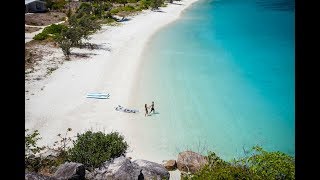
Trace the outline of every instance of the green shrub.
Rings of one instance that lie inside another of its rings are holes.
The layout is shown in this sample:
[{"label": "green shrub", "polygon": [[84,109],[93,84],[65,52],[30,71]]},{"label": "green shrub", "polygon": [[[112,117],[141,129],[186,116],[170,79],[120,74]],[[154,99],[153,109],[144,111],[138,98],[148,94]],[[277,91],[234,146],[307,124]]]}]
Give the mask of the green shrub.
[{"label": "green shrub", "polygon": [[150,8],[151,6],[152,10],[159,9],[159,7],[165,2],[162,0],[150,0]]},{"label": "green shrub", "polygon": [[111,24],[115,22],[116,22],[116,20],[112,18],[106,18],[98,21],[100,22],[98,23],[103,24]]},{"label": "green shrub", "polygon": [[278,151],[274,152],[268,152],[264,150],[260,147],[259,146],[255,146],[251,149],[253,150],[253,155],[239,160],[238,162],[242,162],[242,164],[249,166],[249,169],[254,173],[258,175],[260,179],[295,179],[295,163],[294,158],[284,153]]},{"label": "green shrub", "polygon": [[62,50],[67,60],[68,60],[71,53],[71,48],[74,47],[79,46],[81,43],[82,36],[82,31],[80,28],[76,27],[71,27],[61,32],[61,35],[57,36],[56,41],[58,42],[59,46]]},{"label": "green shrub", "polygon": [[61,24],[57,24],[57,25],[55,24],[53,24],[49,26],[44,28],[45,29],[41,32],[47,34],[52,34],[57,35],[55,34],[60,34],[63,29],[67,29],[67,26]]},{"label": "green shrub", "polygon": [[128,2],[128,0],[114,0],[118,3],[121,4],[123,4],[124,7]]},{"label": "green shrub", "polygon": [[214,180],[223,179],[236,179],[265,180],[286,179],[291,180],[295,180],[295,171],[294,158],[285,154],[281,152],[268,152],[264,150],[260,146],[256,146],[251,149],[254,151],[252,155],[248,157],[238,159],[233,161],[232,163],[223,161],[213,153],[209,153],[208,160],[208,164],[201,169],[197,173],[189,175],[188,174],[184,175],[182,179],[193,179],[191,180],[210,179]]},{"label": "green shrub", "polygon": [[110,11],[113,6],[110,2],[107,2],[103,4],[103,10],[106,11]]},{"label": "green shrub", "polygon": [[130,12],[135,10],[136,9],[132,6],[128,5],[122,8],[123,11],[127,11]]},{"label": "green shrub", "polygon": [[77,10],[76,13],[82,13],[82,12],[87,14],[91,14],[89,13],[92,12],[93,9],[90,3],[83,2],[82,4],[81,2],[81,4]]},{"label": "green shrub", "polygon": [[[30,171],[38,172],[40,169],[42,165],[42,162],[40,157],[36,157],[36,154],[41,153],[39,152],[45,148],[46,147],[41,147],[37,145],[38,140],[42,139],[41,138],[39,133],[37,129],[30,134],[26,134],[25,137],[25,168]],[[25,132],[27,132],[30,130],[26,129]]]},{"label": "green shrub", "polygon": [[60,10],[64,8],[64,7],[67,3],[67,1],[65,0],[58,0],[54,1],[51,0],[47,1],[48,5],[47,7],[51,9],[58,10]]},{"label": "green shrub", "polygon": [[138,5],[142,8],[140,9],[148,9],[150,7],[151,3],[151,1],[149,0],[141,0],[140,3],[140,5]]},{"label": "green shrub", "polygon": [[113,132],[109,134],[105,134],[101,132],[94,132],[88,131],[83,134],[77,136],[77,140],[74,143],[74,147],[69,150],[69,156],[71,161],[78,162],[84,164],[86,167],[91,168],[98,167],[104,162],[113,158],[118,157],[122,154],[126,152],[128,146],[123,137],[117,132]]},{"label": "green shrub", "polygon": [[55,25],[57,24],[53,24],[49,26],[44,28],[43,31],[35,36],[34,37],[33,39],[38,40],[43,40],[49,37],[49,34],[52,34],[54,38],[61,33],[63,29],[67,29],[67,26],[61,24]]},{"label": "green shrub", "polygon": [[121,8],[114,8],[110,10],[110,13],[114,15],[115,14],[117,14],[120,10],[121,12]]},{"label": "green shrub", "polygon": [[38,34],[33,37],[34,40],[43,40],[47,38],[48,36],[48,34],[46,34],[42,32]]},{"label": "green shrub", "polygon": [[251,172],[250,171],[249,169],[243,166],[236,165],[232,165],[228,163],[222,163],[224,164],[219,164],[211,168],[207,165],[204,167],[198,172],[193,175],[185,176],[184,175],[182,179],[193,180],[202,180],[204,179],[217,180],[258,180],[257,176]]},{"label": "green shrub", "polygon": [[182,179],[187,180],[200,180],[204,179],[217,180],[225,179],[226,180],[242,179],[244,180],[248,179],[253,180],[257,179],[257,176],[256,176],[246,167],[239,164],[232,164],[228,162],[224,161],[220,158],[213,152],[209,152],[207,157],[208,163],[202,168],[197,172],[194,174],[188,175],[183,175]]},{"label": "green shrub", "polygon": [[140,0],[128,0],[128,3],[136,3]]}]

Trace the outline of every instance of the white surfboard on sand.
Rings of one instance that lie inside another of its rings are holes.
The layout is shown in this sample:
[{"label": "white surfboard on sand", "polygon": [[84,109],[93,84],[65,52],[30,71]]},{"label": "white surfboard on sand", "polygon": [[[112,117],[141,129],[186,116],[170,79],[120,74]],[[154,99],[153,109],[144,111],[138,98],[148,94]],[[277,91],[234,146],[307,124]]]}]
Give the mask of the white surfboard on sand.
[{"label": "white surfboard on sand", "polygon": [[88,98],[101,99],[108,99],[110,96],[110,94],[102,93],[88,93],[86,97]]},{"label": "white surfboard on sand", "polygon": [[110,97],[102,96],[86,96],[86,98],[100,99],[108,99]]}]

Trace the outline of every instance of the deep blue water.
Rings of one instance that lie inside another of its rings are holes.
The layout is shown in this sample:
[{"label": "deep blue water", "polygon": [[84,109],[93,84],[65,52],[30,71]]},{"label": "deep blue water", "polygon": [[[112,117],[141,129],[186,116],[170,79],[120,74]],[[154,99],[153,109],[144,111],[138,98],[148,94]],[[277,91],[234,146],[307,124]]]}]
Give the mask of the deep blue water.
[{"label": "deep blue water", "polygon": [[[206,149],[213,150],[219,155],[228,159],[243,155],[243,148],[247,149],[257,144],[268,150],[278,150],[295,155],[295,72],[294,1],[264,0],[222,0],[218,1],[208,0],[201,0],[184,12],[181,19],[161,30],[153,37],[145,51],[138,92],[137,99],[143,104],[154,100],[159,113],[148,118],[158,126],[149,134],[150,139],[160,139],[156,142],[152,141],[156,151],[163,154],[173,154],[184,148],[190,148],[196,151],[200,151]],[[171,146],[166,146],[162,143],[169,143]]]}]

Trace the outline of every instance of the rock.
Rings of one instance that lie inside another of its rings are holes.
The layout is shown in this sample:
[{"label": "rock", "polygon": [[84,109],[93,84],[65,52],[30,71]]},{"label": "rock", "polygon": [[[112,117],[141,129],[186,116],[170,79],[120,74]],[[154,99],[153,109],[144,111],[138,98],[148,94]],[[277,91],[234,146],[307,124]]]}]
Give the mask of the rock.
[{"label": "rock", "polygon": [[185,151],[180,153],[179,153],[177,161],[177,166],[180,171],[182,171],[194,173],[197,171],[207,163],[207,161],[205,157],[197,153],[190,151]]},{"label": "rock", "polygon": [[52,166],[49,168],[49,172],[52,174],[53,174],[57,171],[58,167],[54,166]]},{"label": "rock", "polygon": [[132,162],[126,157],[122,156],[106,162],[100,167],[95,169],[92,173],[88,173],[86,176],[87,179],[102,180],[115,180],[113,179],[122,180],[131,180],[133,179],[138,180],[142,179],[146,180],[161,179],[169,179],[170,175],[163,165],[157,163],[144,160],[136,160]]},{"label": "rock", "polygon": [[122,180],[126,180],[137,179],[137,178],[139,174],[139,170],[138,166],[134,163],[131,162],[130,159],[123,156],[119,157],[109,161],[107,161],[100,167],[95,169],[92,174],[94,178],[92,179],[106,180],[117,179]]},{"label": "rock", "polygon": [[94,178],[93,173],[87,170],[85,170],[85,179],[89,180],[93,180]]},{"label": "rock", "polygon": [[54,173],[53,177],[54,177],[60,180],[84,180],[85,178],[85,168],[83,164],[71,162],[66,162],[58,167],[58,170]]},{"label": "rock", "polygon": [[176,161],[174,160],[169,160],[167,161],[163,164],[164,166],[168,171],[172,171],[176,169],[177,167]]},{"label": "rock", "polygon": [[42,175],[32,172],[26,172],[25,175],[25,180],[58,180],[55,178],[51,177]]},{"label": "rock", "polygon": [[139,159],[132,162],[138,165],[139,171],[139,173],[142,168],[142,173],[144,177],[145,180],[158,179],[156,180],[169,179],[170,177],[170,175],[167,169],[162,165],[157,163]]}]

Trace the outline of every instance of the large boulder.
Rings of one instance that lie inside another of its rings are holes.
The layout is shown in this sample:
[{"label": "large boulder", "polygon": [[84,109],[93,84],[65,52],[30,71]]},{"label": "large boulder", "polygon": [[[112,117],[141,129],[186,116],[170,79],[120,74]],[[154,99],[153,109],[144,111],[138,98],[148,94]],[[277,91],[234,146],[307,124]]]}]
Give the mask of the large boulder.
[{"label": "large boulder", "polygon": [[167,161],[163,164],[164,166],[168,171],[172,171],[176,169],[177,167],[176,161],[174,160],[169,160]]},{"label": "large boulder", "polygon": [[25,180],[58,180],[55,178],[51,177],[42,175],[32,172],[26,172],[25,175]]},{"label": "large boulder", "polygon": [[85,170],[85,179],[89,180],[93,180],[94,178],[94,177],[93,173],[87,170]]},{"label": "large boulder", "polygon": [[137,164],[140,172],[140,170],[142,170],[141,172],[145,180],[154,180],[154,179],[158,180],[169,179],[170,177],[170,175],[168,171],[163,165],[153,162],[152,162],[145,160],[138,159],[138,160],[133,161],[133,163]]},{"label": "large boulder", "polygon": [[195,173],[197,171],[207,163],[207,161],[205,157],[197,153],[190,151],[186,151],[179,153],[177,161],[177,166],[180,171]]},{"label": "large boulder", "polygon": [[85,178],[85,168],[83,164],[71,162],[66,162],[58,167],[58,170],[54,173],[53,177],[58,179],[61,180],[84,180]]},{"label": "large boulder", "polygon": [[91,177],[96,180],[112,180],[127,180],[136,179],[139,175],[139,170],[138,166],[134,163],[131,162],[130,159],[123,156],[122,156],[109,161],[107,161],[100,167],[95,169],[90,176]]}]

